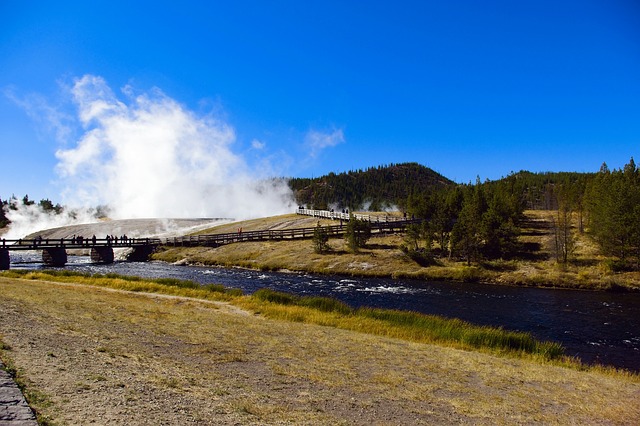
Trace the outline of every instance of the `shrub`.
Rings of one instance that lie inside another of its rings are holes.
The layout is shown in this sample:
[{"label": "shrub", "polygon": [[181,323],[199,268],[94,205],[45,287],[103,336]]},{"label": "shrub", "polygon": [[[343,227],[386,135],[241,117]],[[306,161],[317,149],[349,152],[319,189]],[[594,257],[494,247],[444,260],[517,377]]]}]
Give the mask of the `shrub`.
[{"label": "shrub", "polygon": [[319,223],[314,230],[313,237],[313,244],[315,253],[324,253],[330,251],[330,246],[328,245],[329,235],[323,227]]},{"label": "shrub", "polygon": [[358,252],[358,250],[366,245],[366,243],[371,236],[371,224],[367,221],[356,219],[352,214],[345,230],[345,237],[348,247],[354,252]]}]

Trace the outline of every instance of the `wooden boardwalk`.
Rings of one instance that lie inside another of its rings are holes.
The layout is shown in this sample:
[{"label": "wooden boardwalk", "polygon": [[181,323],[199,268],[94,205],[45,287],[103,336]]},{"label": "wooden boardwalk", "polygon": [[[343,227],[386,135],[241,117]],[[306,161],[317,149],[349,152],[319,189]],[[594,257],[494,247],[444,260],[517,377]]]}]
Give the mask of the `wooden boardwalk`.
[{"label": "wooden boardwalk", "polygon": [[[129,238],[125,236],[117,237],[97,238],[75,237],[71,238],[49,239],[42,238],[10,240],[4,239],[0,240],[0,270],[9,269],[10,262],[9,251],[42,250],[45,264],[53,266],[64,266],[67,261],[66,250],[89,249],[94,262],[112,263],[114,258],[113,248],[132,248],[133,252],[129,259],[138,260],[145,260],[157,246],[182,247],[193,247],[197,246],[214,247],[235,243],[255,241],[276,241],[306,239],[312,239],[316,227],[301,228],[274,230],[240,231],[231,233],[195,235],[167,238]],[[322,226],[323,231],[331,238],[344,237],[347,229],[346,222],[352,217],[369,222],[372,234],[379,234],[404,232],[407,226],[422,221],[390,216],[352,215],[330,211],[299,209],[297,214],[340,221],[340,225]]]},{"label": "wooden boardwalk", "polygon": [[89,249],[95,247],[103,247],[124,248],[141,247],[151,245],[158,245],[159,239],[155,238],[129,238],[123,239],[122,237],[106,238],[87,238],[76,237],[72,238],[48,239],[43,238],[27,239],[0,239],[0,249],[16,251],[41,250],[47,248],[82,249]]},{"label": "wooden boardwalk", "polygon": [[[130,238],[125,236],[101,238],[91,237],[80,237],[53,239],[36,238],[32,239],[0,239],[0,249],[11,251],[41,250],[51,248],[75,249],[108,248],[129,248],[164,245],[169,246],[207,246],[214,247],[227,244],[240,242],[278,240],[309,239],[313,237],[315,227],[275,230],[267,230],[186,236],[167,238]],[[371,226],[372,233],[386,233],[403,232],[408,225],[422,221],[392,216],[381,216],[354,214],[355,218],[369,222]],[[348,222],[350,215],[346,213],[319,210],[299,209],[296,214],[341,221],[340,225],[330,226],[323,226],[324,231],[331,237],[343,237],[346,229],[344,222]]]},{"label": "wooden boardwalk", "polygon": [[[216,234],[210,234],[160,239],[158,245],[169,246],[204,246],[215,247],[227,244],[251,241],[275,241],[313,238],[316,227],[308,227],[280,230],[264,230]],[[354,215],[357,219],[370,222],[372,234],[404,232],[405,228],[409,225],[422,222],[421,220],[407,219],[390,216],[386,217],[382,216]],[[318,210],[298,209],[297,214],[329,219],[345,221],[349,220],[349,214]],[[346,224],[342,223],[338,225],[322,227],[330,238],[344,237],[346,230]]]}]

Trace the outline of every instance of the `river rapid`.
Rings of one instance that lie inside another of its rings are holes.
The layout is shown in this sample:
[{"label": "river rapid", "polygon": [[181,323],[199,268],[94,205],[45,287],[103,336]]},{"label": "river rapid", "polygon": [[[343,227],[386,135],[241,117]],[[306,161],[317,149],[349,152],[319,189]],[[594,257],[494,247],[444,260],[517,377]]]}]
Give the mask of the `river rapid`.
[{"label": "river rapid", "polygon": [[[589,364],[597,363],[640,372],[640,293],[617,293],[514,287],[479,284],[333,276],[323,276],[300,273],[265,272],[234,268],[180,266],[159,262],[117,262],[107,265],[92,264],[87,256],[70,256],[66,269],[94,273],[113,273],[151,278],[163,277],[190,280],[203,284],[214,283],[241,289],[248,294],[265,287],[301,295],[317,295],[333,297],[355,307],[364,306],[415,311],[460,319],[477,324],[503,327],[510,330],[529,332],[538,339],[559,342],[565,347],[567,355],[574,356]],[[40,253],[12,253],[11,269],[44,269]]]}]

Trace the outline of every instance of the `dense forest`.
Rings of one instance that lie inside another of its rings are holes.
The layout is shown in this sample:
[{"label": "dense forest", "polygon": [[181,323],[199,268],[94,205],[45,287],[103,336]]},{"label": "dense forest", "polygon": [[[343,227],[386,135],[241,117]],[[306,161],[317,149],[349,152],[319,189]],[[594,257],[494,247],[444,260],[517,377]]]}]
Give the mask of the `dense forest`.
[{"label": "dense forest", "polygon": [[364,170],[351,171],[338,174],[332,173],[322,177],[312,179],[306,178],[293,178],[289,180],[289,184],[295,195],[297,203],[313,209],[346,208],[379,211],[391,208],[403,208],[410,194],[428,192],[436,188],[455,186],[455,183],[432,170],[416,163],[404,163],[377,167]]},{"label": "dense forest", "polygon": [[[293,178],[289,182],[299,205],[317,209],[341,209],[378,211],[388,209],[399,209],[408,215],[424,220],[421,225],[412,226],[407,232],[405,248],[411,255],[421,257],[426,261],[439,257],[460,258],[470,263],[491,259],[509,259],[525,255],[525,249],[519,241],[525,210],[544,210],[553,212],[555,258],[563,264],[570,261],[575,247],[575,235],[587,232],[599,245],[603,254],[617,258],[617,268],[640,269],[640,171],[632,158],[623,168],[611,170],[605,163],[596,173],[535,173],[521,171],[495,181],[481,181],[479,177],[475,183],[457,184],[428,168],[416,163],[395,164],[337,174],[333,173],[315,179]],[[28,206],[36,204],[26,196],[19,200],[14,196],[8,201],[0,201],[0,228],[10,223],[6,213],[22,204]],[[45,212],[60,214],[64,208],[44,198],[37,205]]]}]

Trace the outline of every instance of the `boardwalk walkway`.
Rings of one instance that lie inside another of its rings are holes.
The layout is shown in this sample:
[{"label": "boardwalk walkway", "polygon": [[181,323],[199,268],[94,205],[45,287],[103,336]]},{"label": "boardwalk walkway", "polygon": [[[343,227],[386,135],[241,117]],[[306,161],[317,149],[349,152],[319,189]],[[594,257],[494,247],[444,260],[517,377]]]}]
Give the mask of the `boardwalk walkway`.
[{"label": "boardwalk walkway", "polygon": [[[275,241],[313,238],[316,227],[249,231],[243,232],[240,227],[238,232],[215,234],[194,235],[169,238],[130,238],[126,236],[101,238],[81,236],[69,238],[42,238],[10,240],[0,238],[0,270],[10,269],[10,251],[42,250],[44,264],[49,266],[62,267],[67,263],[67,250],[91,250],[91,260],[98,263],[112,263],[114,259],[114,248],[129,248],[133,250],[128,256],[128,260],[146,261],[151,253],[159,246],[182,247],[193,247],[197,246],[214,247],[233,243],[259,241]],[[369,222],[372,234],[391,234],[405,231],[407,226],[423,221],[394,216],[352,214],[321,210],[297,209],[296,214],[339,221],[339,225],[323,226],[323,231],[331,238],[345,237],[348,221],[353,218]]]},{"label": "boardwalk walkway", "polygon": [[[241,231],[230,233],[187,236],[163,239],[154,239],[150,242],[156,245],[189,247],[196,246],[203,246],[216,247],[227,244],[240,242],[257,241],[307,239],[313,238],[315,227],[275,230]],[[408,225],[423,222],[419,220],[409,219],[387,216],[353,215],[358,219],[370,222],[372,234],[378,234],[403,232]],[[340,225],[326,226],[322,227],[329,237],[344,237],[346,230],[346,223],[349,219],[349,215],[344,213],[336,213],[328,211],[299,209],[297,214],[340,221]]]},{"label": "boardwalk walkway", "polygon": [[8,372],[4,370],[4,366],[0,361],[0,426],[37,426],[37,421],[34,413],[29,406],[17,385]]}]

